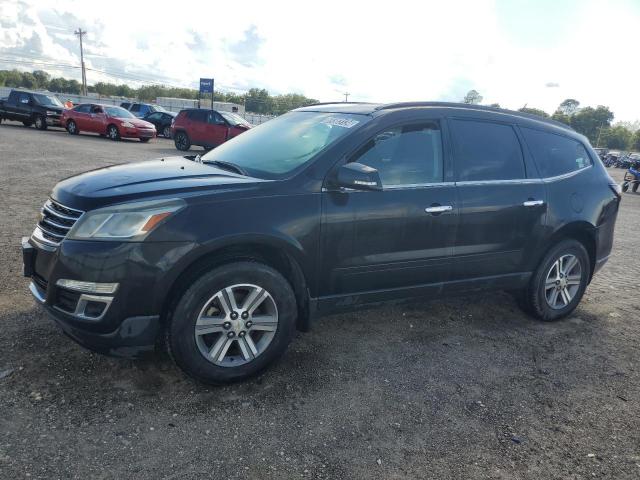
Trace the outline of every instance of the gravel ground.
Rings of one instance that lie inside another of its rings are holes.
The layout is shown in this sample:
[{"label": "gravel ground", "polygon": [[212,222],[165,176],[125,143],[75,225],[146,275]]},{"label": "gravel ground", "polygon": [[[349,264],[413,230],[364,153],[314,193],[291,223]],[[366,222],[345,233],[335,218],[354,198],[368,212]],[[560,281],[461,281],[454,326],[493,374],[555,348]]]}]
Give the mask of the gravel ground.
[{"label": "gravel ground", "polygon": [[[640,278],[638,213],[640,196],[625,193],[619,217],[613,257],[591,284],[584,299],[571,318],[547,325],[524,316],[507,293],[436,301],[414,307],[390,307],[319,319],[310,333],[298,335],[281,361],[258,379],[225,388],[206,387],[189,380],[163,356],[137,362],[109,358],[88,352],[67,339],[34,303],[21,276],[20,237],[31,234],[37,212],[55,183],[68,175],[112,164],[176,154],[172,142],[161,138],[144,145],[136,141],[113,142],[94,136],[72,137],[61,131],[42,132],[5,122],[0,127],[0,190],[8,201],[0,215],[0,478],[84,479],[139,478],[170,479],[213,478],[529,478],[533,479],[640,478],[640,385],[638,315]],[[611,174],[620,181],[623,171],[613,169]]]}]

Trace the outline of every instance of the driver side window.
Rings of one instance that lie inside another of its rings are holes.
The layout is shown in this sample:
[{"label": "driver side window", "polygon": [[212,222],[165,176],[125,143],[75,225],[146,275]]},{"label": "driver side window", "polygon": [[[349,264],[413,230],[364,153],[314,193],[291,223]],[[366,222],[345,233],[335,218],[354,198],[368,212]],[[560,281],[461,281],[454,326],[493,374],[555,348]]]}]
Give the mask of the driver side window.
[{"label": "driver side window", "polygon": [[398,186],[431,183],[438,183],[443,181],[443,162],[441,132],[438,122],[425,122],[421,123],[410,124],[383,130],[370,139],[354,156],[351,161],[363,164],[378,170],[383,186]]}]

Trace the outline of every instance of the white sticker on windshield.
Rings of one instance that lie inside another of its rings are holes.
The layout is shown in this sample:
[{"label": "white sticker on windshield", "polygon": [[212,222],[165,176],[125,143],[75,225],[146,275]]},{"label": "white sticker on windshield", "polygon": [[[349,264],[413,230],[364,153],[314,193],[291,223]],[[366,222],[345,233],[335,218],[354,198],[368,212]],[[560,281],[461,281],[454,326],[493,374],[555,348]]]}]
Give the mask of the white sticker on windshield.
[{"label": "white sticker on windshield", "polygon": [[338,118],[332,117],[334,118],[328,118],[323,120],[322,123],[328,124],[328,125],[341,127],[346,128],[351,128],[359,123],[359,121],[351,119],[345,118]]}]

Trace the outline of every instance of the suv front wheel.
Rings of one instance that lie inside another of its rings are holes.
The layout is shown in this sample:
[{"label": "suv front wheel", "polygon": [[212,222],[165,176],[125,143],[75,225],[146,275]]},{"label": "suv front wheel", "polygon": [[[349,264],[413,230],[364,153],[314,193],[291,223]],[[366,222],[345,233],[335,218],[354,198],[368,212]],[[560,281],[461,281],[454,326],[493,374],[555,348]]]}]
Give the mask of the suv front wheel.
[{"label": "suv front wheel", "polygon": [[567,316],[577,307],[586,289],[591,274],[590,270],[591,266],[588,253],[582,243],[572,239],[568,239],[561,242],[551,248],[536,270],[527,289],[522,293],[521,302],[524,309],[543,321],[553,321]]},{"label": "suv front wheel", "polygon": [[178,150],[183,151],[187,151],[190,149],[191,143],[187,134],[183,131],[179,131],[175,133],[174,140],[175,145]]},{"label": "suv front wheel", "polygon": [[178,366],[191,376],[200,381],[213,384],[224,384],[244,379],[260,372],[284,353],[294,334],[297,311],[294,293],[289,283],[278,271],[260,263],[244,261],[221,266],[203,275],[187,289],[179,300],[169,320],[166,337],[167,349]]}]

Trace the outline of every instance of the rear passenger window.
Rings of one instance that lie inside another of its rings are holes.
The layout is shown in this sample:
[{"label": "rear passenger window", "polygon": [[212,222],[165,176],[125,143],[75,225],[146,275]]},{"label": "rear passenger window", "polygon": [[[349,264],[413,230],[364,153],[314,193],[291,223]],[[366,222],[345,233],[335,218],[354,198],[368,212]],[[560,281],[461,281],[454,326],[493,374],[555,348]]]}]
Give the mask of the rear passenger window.
[{"label": "rear passenger window", "polygon": [[130,110],[131,112],[136,113],[140,111],[141,105],[139,104],[133,104]]},{"label": "rear passenger window", "polygon": [[443,171],[441,131],[437,122],[428,122],[387,129],[379,133],[372,138],[357,152],[352,160],[374,168],[378,170],[383,186],[395,186],[431,183],[438,183],[443,181]]},{"label": "rear passenger window", "polygon": [[207,112],[203,110],[189,110],[187,114],[188,118],[194,121],[201,122],[206,122],[207,120]]},{"label": "rear passenger window", "polygon": [[521,147],[515,132],[512,126],[488,122],[455,119],[450,122],[455,146],[455,165],[457,181],[483,181],[520,179],[525,178],[524,162]]},{"label": "rear passenger window", "polygon": [[83,104],[74,108],[73,110],[80,113],[89,113],[91,108],[91,105],[89,104]]},{"label": "rear passenger window", "polygon": [[533,129],[520,127],[526,142],[540,170],[540,173],[543,178],[552,177],[576,171],[592,165],[591,160],[584,146],[579,142],[570,138]]}]

